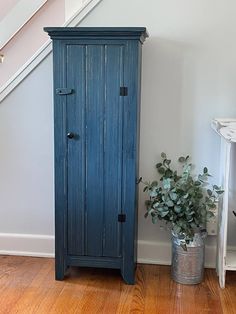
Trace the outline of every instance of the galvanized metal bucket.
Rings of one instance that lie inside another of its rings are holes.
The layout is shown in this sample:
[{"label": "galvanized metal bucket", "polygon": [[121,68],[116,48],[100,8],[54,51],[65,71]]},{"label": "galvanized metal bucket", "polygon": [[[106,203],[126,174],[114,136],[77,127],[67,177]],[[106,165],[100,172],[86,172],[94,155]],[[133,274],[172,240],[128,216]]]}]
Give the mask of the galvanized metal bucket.
[{"label": "galvanized metal bucket", "polygon": [[195,233],[193,240],[187,246],[187,250],[184,250],[181,244],[181,239],[176,235],[172,231],[172,262],[171,271],[172,279],[177,282],[183,284],[198,284],[203,280],[204,272],[205,245],[206,232],[199,232]]}]

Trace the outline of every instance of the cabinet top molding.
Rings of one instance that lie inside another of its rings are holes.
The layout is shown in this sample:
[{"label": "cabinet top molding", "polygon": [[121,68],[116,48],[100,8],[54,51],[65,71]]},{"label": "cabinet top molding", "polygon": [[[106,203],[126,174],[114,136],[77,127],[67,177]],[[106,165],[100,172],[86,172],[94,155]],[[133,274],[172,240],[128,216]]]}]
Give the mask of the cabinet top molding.
[{"label": "cabinet top molding", "polygon": [[68,39],[88,38],[93,39],[91,38],[109,39],[114,37],[122,39],[132,39],[139,40],[143,43],[149,35],[145,27],[45,27],[43,31],[47,32],[52,39],[57,39],[70,38]]}]

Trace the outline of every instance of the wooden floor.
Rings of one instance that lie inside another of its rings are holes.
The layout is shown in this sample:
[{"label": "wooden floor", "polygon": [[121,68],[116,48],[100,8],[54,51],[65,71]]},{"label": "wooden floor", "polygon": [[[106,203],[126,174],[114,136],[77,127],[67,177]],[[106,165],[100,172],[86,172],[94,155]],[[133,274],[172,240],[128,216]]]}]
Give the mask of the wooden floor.
[{"label": "wooden floor", "polygon": [[215,271],[208,269],[205,273],[205,280],[202,284],[194,286],[188,286],[177,284],[170,279],[170,267],[153,265],[139,265],[136,272],[137,282],[133,287],[123,283],[118,271],[112,270],[72,268],[69,278],[61,282],[54,281],[54,260],[43,258],[0,256],[0,313],[38,313],[42,314],[51,313],[87,313],[92,314],[97,313],[114,314],[141,313],[150,314],[154,313],[173,314],[177,313],[192,314],[210,313],[214,314],[223,313],[236,314],[236,272],[228,272],[225,290],[219,288]]}]

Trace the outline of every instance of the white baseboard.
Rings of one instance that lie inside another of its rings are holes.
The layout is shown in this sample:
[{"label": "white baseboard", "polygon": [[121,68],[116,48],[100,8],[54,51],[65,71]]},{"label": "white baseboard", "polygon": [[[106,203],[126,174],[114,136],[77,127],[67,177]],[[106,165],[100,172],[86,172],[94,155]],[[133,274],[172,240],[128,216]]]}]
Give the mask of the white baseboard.
[{"label": "white baseboard", "polygon": [[[0,233],[0,255],[19,255],[23,256],[46,257],[54,257],[54,236],[48,235],[23,234],[7,233]],[[145,264],[171,265],[171,243],[167,242],[160,242],[138,240],[138,263]],[[210,268],[215,268],[216,252],[216,248],[213,246],[206,246],[205,255],[205,267]]]},{"label": "white baseboard", "polygon": [[[138,243],[138,263],[148,264],[171,265],[171,243],[169,242],[161,242],[147,241],[139,240]],[[215,246],[210,246],[206,245],[205,252],[205,267],[208,268],[215,268],[216,262],[216,250]]]},{"label": "white baseboard", "polygon": [[46,257],[54,257],[54,236],[46,235],[25,234],[5,233],[0,233],[0,255],[18,255],[23,256]]},{"label": "white baseboard", "polygon": [[171,263],[171,245],[170,243],[162,242],[156,242],[139,240],[138,243],[138,263],[149,264],[170,265]]}]

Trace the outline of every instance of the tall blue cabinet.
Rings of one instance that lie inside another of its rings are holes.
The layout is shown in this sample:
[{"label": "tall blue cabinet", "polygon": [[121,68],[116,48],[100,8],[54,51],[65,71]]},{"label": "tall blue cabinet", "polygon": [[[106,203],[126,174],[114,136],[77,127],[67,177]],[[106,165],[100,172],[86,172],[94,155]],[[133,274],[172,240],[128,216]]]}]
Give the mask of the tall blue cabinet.
[{"label": "tall blue cabinet", "polygon": [[134,283],[137,252],[137,189],[138,169],[141,60],[141,48],[144,41],[147,36],[146,29],[142,27],[116,28],[99,27],[95,28],[79,27],[72,28],[54,27],[44,28],[53,41],[54,95],[54,107],[55,167],[55,222],[56,280],[62,280],[69,266],[77,266],[115,268],[119,269],[125,281],[130,284]]}]

